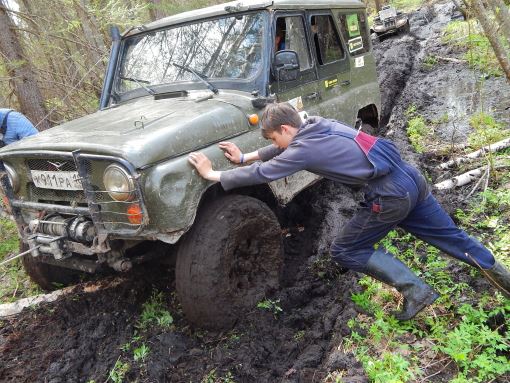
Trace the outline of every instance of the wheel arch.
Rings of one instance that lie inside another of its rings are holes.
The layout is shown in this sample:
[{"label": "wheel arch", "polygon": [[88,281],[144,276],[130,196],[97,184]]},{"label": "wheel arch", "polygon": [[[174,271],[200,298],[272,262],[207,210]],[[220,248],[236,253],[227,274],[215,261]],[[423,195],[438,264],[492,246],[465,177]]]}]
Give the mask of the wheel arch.
[{"label": "wheel arch", "polygon": [[376,105],[374,104],[369,104],[359,110],[358,109],[357,119],[361,119],[363,123],[367,123],[377,130],[379,127],[380,118],[378,110]]}]

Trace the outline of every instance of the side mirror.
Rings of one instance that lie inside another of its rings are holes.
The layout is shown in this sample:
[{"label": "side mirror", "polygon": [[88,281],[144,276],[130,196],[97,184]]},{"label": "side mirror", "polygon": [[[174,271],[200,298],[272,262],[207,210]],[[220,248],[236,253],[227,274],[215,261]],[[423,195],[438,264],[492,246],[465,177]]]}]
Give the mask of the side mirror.
[{"label": "side mirror", "polygon": [[296,80],[298,76],[300,66],[298,56],[296,52],[291,50],[282,50],[277,52],[276,52],[273,65],[273,74],[276,79],[283,82],[292,81]]}]

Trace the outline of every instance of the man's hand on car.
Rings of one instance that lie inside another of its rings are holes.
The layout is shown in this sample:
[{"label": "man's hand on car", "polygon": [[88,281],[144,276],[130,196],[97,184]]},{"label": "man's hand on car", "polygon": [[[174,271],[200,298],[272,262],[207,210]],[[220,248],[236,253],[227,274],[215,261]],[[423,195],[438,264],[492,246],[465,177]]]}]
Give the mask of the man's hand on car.
[{"label": "man's hand on car", "polygon": [[230,142],[220,142],[219,144],[219,148],[224,151],[224,153],[225,157],[235,164],[239,164],[243,162],[242,160],[243,154],[238,147],[234,143]]},{"label": "man's hand on car", "polygon": [[188,160],[197,170],[202,177],[208,180],[218,182],[220,179],[221,171],[214,171],[212,168],[212,164],[208,157],[202,153],[198,152],[193,152],[189,154]]}]

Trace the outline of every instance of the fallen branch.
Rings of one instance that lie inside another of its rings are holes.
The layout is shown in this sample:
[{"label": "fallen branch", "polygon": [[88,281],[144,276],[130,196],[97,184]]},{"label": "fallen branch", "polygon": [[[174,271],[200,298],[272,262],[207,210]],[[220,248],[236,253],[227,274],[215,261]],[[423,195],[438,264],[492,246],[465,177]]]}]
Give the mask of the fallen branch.
[{"label": "fallen branch", "polygon": [[480,157],[484,154],[490,152],[495,152],[510,147],[510,137],[503,140],[486,146],[476,151],[461,157],[456,158],[441,164],[436,167],[439,169],[446,169],[465,162],[468,162],[476,158]]},{"label": "fallen branch", "polygon": [[466,185],[479,177],[484,173],[485,167],[482,167],[469,171],[460,175],[447,180],[441,182],[434,185],[434,188],[441,190],[451,189],[455,187]]},{"label": "fallen branch", "polygon": [[452,58],[439,56],[435,56],[436,58],[440,60],[445,61],[456,63],[466,63],[467,61],[468,60]]},{"label": "fallen branch", "polygon": [[[471,170],[458,176],[452,178],[435,184],[433,188],[440,190],[444,190],[451,189],[456,187],[463,186],[482,176],[485,172],[487,168],[484,166],[479,168]],[[502,168],[506,168],[510,167],[510,164],[502,164],[494,167],[497,169]],[[488,185],[488,178],[486,181],[486,185]]]}]

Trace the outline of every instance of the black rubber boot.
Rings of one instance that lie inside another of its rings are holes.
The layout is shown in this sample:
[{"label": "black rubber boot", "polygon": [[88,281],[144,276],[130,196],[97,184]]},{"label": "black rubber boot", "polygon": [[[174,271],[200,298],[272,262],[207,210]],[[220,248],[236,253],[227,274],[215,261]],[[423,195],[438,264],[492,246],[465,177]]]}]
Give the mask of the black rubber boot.
[{"label": "black rubber boot", "polygon": [[506,269],[504,265],[503,265],[497,261],[490,269],[482,270],[483,274],[488,281],[506,297],[510,299],[510,271]]},{"label": "black rubber boot", "polygon": [[438,293],[434,291],[432,287],[425,283],[420,279],[403,263],[391,254],[377,249],[371,256],[367,263],[365,273],[382,282],[396,288],[404,296],[404,302],[402,311],[393,313],[396,319],[402,321],[411,319],[427,306],[431,304],[439,297]]}]

